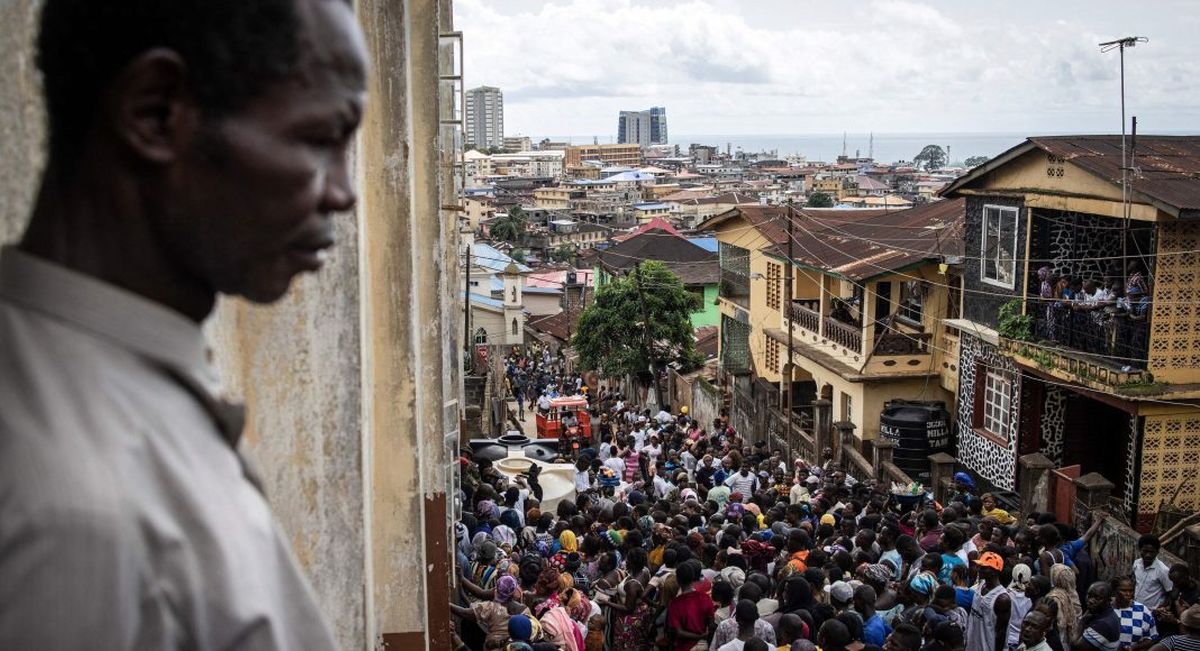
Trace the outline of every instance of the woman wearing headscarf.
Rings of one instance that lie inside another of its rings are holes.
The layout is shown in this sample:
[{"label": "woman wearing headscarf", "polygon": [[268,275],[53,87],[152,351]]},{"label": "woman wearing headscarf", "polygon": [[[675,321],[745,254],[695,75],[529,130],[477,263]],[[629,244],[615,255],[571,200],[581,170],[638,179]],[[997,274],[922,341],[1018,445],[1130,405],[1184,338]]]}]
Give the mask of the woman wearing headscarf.
[{"label": "woman wearing headscarf", "polygon": [[575,534],[572,530],[568,529],[560,533],[558,540],[559,549],[548,561],[549,565],[561,571],[566,568],[569,555],[578,553],[578,542]]},{"label": "woman wearing headscarf", "polygon": [[1079,621],[1082,614],[1082,606],[1077,592],[1075,572],[1065,564],[1058,563],[1051,566],[1050,575],[1052,587],[1047,597],[1056,603],[1058,611],[1057,625],[1065,648],[1071,648],[1071,642],[1077,637],[1079,629]]},{"label": "woman wearing headscarf", "polygon": [[498,574],[497,564],[498,550],[497,546],[493,541],[489,540],[487,534],[479,533],[473,538],[474,557],[469,566],[469,575],[471,582],[478,586],[485,592],[490,592],[494,587]]},{"label": "woman wearing headscarf", "polygon": [[517,534],[513,529],[506,525],[502,524],[494,528],[491,534],[492,540],[507,553],[511,553],[517,542]]},{"label": "woman wearing headscarf", "polygon": [[509,639],[508,623],[513,615],[523,614],[528,615],[530,610],[520,601],[520,591],[516,579],[508,574],[498,578],[491,600],[476,602],[467,609],[451,602],[450,607],[452,614],[466,621],[476,622],[486,633],[484,648],[490,651],[504,648]]}]

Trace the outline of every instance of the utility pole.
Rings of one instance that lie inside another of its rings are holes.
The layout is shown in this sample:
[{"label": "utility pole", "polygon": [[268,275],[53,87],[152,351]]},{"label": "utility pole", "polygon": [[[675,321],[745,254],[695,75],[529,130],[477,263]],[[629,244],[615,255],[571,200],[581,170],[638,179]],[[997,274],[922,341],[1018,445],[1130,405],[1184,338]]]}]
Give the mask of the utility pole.
[{"label": "utility pole", "polygon": [[662,409],[663,404],[659,386],[658,375],[656,371],[652,351],[652,342],[650,332],[650,324],[640,270],[640,261],[634,267],[635,279],[644,326],[643,335],[647,359],[652,381],[652,386],[658,406]]},{"label": "utility pole", "polygon": [[473,370],[473,339],[471,327],[471,322],[470,275],[472,263],[472,258],[471,245],[467,244],[465,248],[464,283],[464,353]]},{"label": "utility pole", "polygon": [[786,332],[787,340],[787,373],[785,378],[787,395],[786,426],[786,442],[790,449],[793,439],[794,398],[793,389],[793,364],[794,344],[792,336],[792,326],[790,316],[790,310],[793,298],[793,285],[794,265],[793,261],[794,231],[794,212],[792,202],[790,199],[787,205],[787,256],[785,280],[785,298],[784,309],[789,315],[789,326]]}]

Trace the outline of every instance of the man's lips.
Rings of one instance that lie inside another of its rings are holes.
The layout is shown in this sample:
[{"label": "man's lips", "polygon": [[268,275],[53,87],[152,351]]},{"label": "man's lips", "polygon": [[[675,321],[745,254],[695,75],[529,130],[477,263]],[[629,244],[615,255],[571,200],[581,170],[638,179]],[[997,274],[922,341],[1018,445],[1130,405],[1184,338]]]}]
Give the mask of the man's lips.
[{"label": "man's lips", "polygon": [[287,249],[288,257],[296,263],[304,271],[318,271],[329,258],[329,250],[335,242],[328,238],[320,238],[297,243]]}]

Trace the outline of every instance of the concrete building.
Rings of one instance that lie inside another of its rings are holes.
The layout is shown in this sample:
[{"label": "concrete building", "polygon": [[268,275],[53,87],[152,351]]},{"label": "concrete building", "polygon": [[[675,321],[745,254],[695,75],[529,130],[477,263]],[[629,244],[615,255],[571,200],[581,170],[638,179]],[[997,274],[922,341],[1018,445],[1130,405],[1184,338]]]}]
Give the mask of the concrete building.
[{"label": "concrete building", "polygon": [[506,151],[513,152],[526,152],[533,149],[532,139],[528,136],[506,136],[503,141],[503,147]]},{"label": "concrete building", "polygon": [[653,107],[647,110],[635,111],[621,111],[619,115],[618,132],[618,143],[627,144],[637,144],[644,148],[653,145],[665,145],[668,141],[668,134],[665,107]]},{"label": "concrete building", "polygon": [[[352,180],[359,188],[359,205],[334,220],[338,244],[322,272],[297,279],[287,297],[269,308],[223,299],[205,326],[229,398],[246,402],[248,410],[242,445],[259,469],[272,509],[342,649],[450,649],[449,613],[454,511],[451,466],[459,441],[461,409],[462,288],[457,271],[457,223],[453,180],[455,124],[440,124],[449,109],[439,97],[439,72],[453,66],[443,59],[461,47],[452,23],[452,1],[360,0],[354,4],[368,47],[370,100],[353,148]],[[6,155],[0,158],[0,243],[13,242],[23,231],[44,158],[44,120],[32,46],[41,2],[0,2],[0,125]]]},{"label": "concrete building", "polygon": [[599,161],[604,166],[620,165],[635,168],[642,167],[643,157],[640,145],[635,144],[601,144],[566,147],[564,165],[568,167],[582,166],[583,161]]},{"label": "concrete building", "polygon": [[466,143],[478,147],[504,148],[504,119],[503,96],[499,87],[482,86],[465,91],[465,117],[466,121],[464,139]]}]

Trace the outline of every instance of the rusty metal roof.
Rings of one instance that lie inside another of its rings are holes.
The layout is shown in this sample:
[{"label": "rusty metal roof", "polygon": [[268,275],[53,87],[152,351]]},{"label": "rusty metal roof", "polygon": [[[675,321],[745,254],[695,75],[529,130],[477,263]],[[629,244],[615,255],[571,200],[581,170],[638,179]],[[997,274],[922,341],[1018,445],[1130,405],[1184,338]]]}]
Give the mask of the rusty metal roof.
[{"label": "rusty metal roof", "polygon": [[[1200,136],[1173,136],[1139,135],[1135,140],[1131,137],[1126,141],[1134,146],[1133,172],[1130,184],[1132,200],[1152,204],[1173,214],[1191,217],[1200,211]],[[1036,147],[1056,156],[1060,156],[1097,177],[1119,187],[1121,182],[1121,135],[1073,135],[1069,136],[1036,136],[999,155],[987,163],[975,168],[940,191],[941,196],[947,196]]]},{"label": "rusty metal roof", "polygon": [[[696,231],[709,230],[730,219],[740,216],[756,227],[761,234],[773,243],[780,244],[786,242],[787,236],[785,216],[789,209],[782,205],[771,205],[747,204],[738,206],[727,211],[711,217],[696,227]],[[821,219],[835,220],[840,223],[858,221],[886,214],[890,211],[882,209],[814,209],[796,208],[793,217],[799,226],[802,222],[802,213],[806,212],[819,215]],[[892,213],[901,212],[892,209]],[[801,228],[794,229],[799,232]]]},{"label": "rusty metal roof", "polygon": [[[1136,138],[1130,188],[1134,192],[1180,210],[1200,210],[1200,136],[1140,136]],[[1116,135],[1078,136],[1033,137],[1028,140],[1049,153],[1060,156],[1099,177],[1119,186],[1121,179],[1121,137]]]},{"label": "rusty metal roof", "polygon": [[[835,214],[841,211],[798,210],[792,258],[798,263],[857,282],[902,269],[923,261],[961,256],[965,200],[960,198],[924,204],[910,209],[890,212],[872,211],[878,214],[860,219],[850,220],[839,219]],[[783,241],[768,249],[771,254],[787,260],[786,231]]]}]

